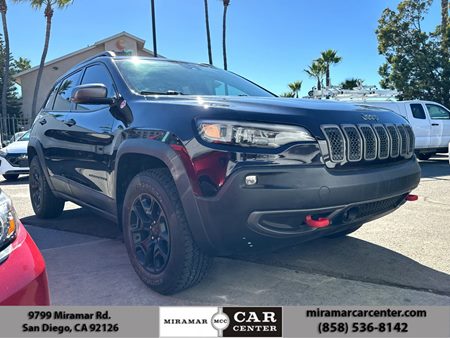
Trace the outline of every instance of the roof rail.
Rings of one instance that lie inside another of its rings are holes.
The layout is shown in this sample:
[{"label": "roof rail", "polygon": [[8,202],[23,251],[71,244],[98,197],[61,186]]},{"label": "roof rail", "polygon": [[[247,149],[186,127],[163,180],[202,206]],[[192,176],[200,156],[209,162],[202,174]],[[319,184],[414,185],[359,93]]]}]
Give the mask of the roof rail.
[{"label": "roof rail", "polygon": [[83,63],[86,62],[93,60],[99,57],[115,57],[116,55],[117,54],[112,51],[104,51],[89,58],[84,61]]},{"label": "roof rail", "polygon": [[330,99],[346,101],[350,101],[354,100],[361,101],[383,99],[392,100],[396,100],[397,96],[403,94],[399,91],[395,90],[383,89],[379,89],[375,86],[364,86],[360,85],[350,90],[337,87],[327,87],[320,90],[313,88],[308,94],[309,98],[322,99]]}]

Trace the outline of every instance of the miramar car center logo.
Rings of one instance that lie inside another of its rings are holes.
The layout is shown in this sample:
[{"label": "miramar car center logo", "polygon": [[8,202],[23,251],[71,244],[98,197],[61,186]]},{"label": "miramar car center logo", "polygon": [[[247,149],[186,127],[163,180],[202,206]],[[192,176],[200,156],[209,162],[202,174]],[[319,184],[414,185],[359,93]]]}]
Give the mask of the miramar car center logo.
[{"label": "miramar car center logo", "polygon": [[163,337],[282,337],[282,307],[175,307],[160,307],[160,336]]}]

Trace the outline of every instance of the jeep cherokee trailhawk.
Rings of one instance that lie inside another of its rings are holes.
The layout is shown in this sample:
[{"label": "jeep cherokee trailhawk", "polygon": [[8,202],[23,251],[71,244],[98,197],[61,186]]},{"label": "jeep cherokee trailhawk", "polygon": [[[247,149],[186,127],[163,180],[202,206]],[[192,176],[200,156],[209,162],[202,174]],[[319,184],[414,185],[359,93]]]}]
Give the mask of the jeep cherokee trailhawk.
[{"label": "jeep cherokee trailhawk", "polygon": [[390,213],[408,200],[417,199],[409,193],[419,184],[420,170],[414,155],[414,133],[405,118],[387,110],[346,104],[280,98],[246,79],[211,66],[155,58],[125,57],[106,52],[76,66],[57,81],[33,125],[28,150],[30,165],[30,195],[35,214],[43,219],[61,215],[66,200],[90,208],[120,224],[131,262],[138,275],[148,286],[163,294],[174,293],[199,282],[206,273],[212,256],[286,245],[325,236],[340,236],[355,231],[364,223]]}]

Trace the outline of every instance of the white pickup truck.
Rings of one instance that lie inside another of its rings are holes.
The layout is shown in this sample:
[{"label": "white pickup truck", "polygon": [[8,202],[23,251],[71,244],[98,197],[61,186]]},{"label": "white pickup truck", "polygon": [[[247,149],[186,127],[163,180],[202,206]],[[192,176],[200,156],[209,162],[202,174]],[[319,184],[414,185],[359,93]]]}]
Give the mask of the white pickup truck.
[{"label": "white pickup truck", "polygon": [[381,107],[389,109],[404,117],[408,120],[412,127],[416,137],[416,143],[415,147],[417,157],[422,160],[426,160],[438,152],[447,153],[450,140],[450,111],[445,107],[435,102],[418,100],[411,101],[367,101],[363,103],[366,105]]}]

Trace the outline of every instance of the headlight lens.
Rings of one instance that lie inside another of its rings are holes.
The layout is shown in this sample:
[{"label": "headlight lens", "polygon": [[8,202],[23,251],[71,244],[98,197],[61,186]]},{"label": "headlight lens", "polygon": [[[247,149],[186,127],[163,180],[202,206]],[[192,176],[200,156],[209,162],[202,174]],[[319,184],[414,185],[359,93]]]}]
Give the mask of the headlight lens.
[{"label": "headlight lens", "polygon": [[271,149],[278,148],[284,145],[295,142],[310,142],[315,141],[314,137],[305,129],[301,127],[284,125],[273,125],[262,123],[254,123],[231,121],[198,121],[197,125],[199,134],[202,139],[210,143],[234,145],[238,146],[247,147],[267,148]]},{"label": "headlight lens", "polygon": [[16,239],[17,228],[20,223],[11,201],[6,195],[3,191],[0,191],[0,251]]}]

